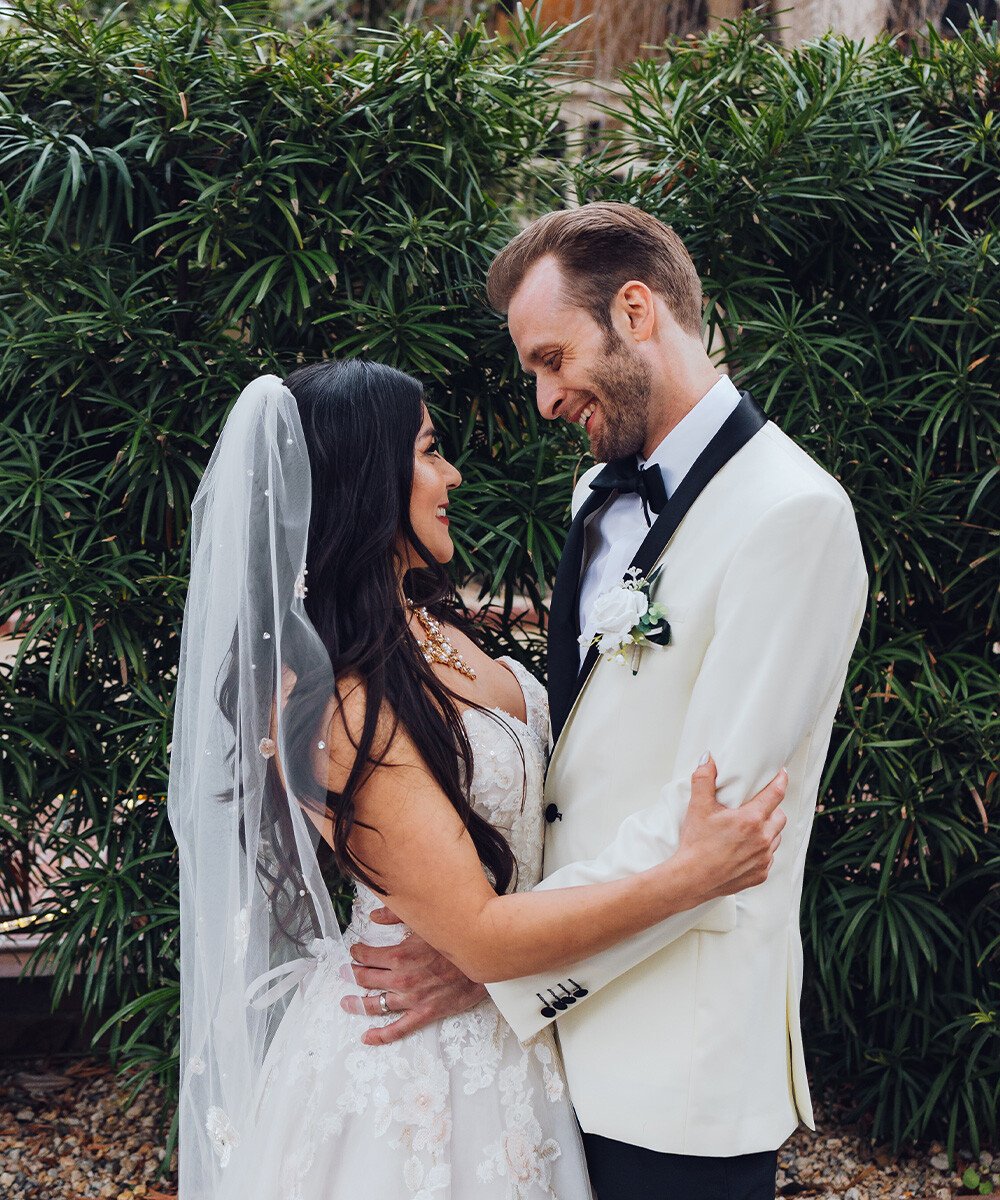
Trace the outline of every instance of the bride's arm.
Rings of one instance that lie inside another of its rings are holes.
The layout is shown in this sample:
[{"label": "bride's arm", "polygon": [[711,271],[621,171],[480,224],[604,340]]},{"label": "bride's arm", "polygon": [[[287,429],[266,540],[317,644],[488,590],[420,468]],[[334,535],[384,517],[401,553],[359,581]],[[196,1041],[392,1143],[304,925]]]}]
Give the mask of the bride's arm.
[{"label": "bride's arm", "polygon": [[[766,877],[785,817],[776,809],[785,788],[783,779],[734,814],[715,802],[714,765],[709,762],[695,772],[690,816],[679,850],[668,860],[619,881],[539,892],[498,896],[489,885],[473,843],[461,819],[402,730],[396,729],[382,765],[373,769],[357,797],[351,848],[385,889],[388,908],[471,979],[484,982],[515,978],[581,960],[701,902],[760,883]],[[341,722],[332,721],[330,785],[338,791],[354,747]]]}]

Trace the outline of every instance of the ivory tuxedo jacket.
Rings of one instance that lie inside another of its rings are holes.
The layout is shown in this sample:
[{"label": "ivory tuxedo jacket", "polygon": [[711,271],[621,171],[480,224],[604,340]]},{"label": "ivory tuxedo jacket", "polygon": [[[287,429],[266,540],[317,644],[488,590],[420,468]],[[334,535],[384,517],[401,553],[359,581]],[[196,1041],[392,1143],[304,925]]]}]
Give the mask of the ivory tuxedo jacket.
[{"label": "ivory tuxedo jacket", "polygon": [[720,802],[737,807],[787,765],[786,829],[766,884],[686,911],[600,954],[550,973],[488,985],[492,997],[519,1037],[527,1039],[552,1019],[553,998],[586,990],[558,1012],[558,1032],[571,1094],[583,1131],[663,1152],[725,1157],[777,1148],[801,1121],[813,1126],[798,1020],[803,966],[798,916],[806,851],[833,720],[868,597],[868,583],[853,508],[840,485],[762,414],[747,393],[672,497],[634,560],[644,571],[663,565],[652,596],[667,608],[673,638],[668,646],[644,649],[635,676],[629,667],[588,656],[581,673],[574,631],[583,524],[599,498],[588,486],[599,466],[582,478],[574,496],[574,519],[552,601],[550,629],[550,696],[556,740],[546,781],[547,825],[543,890],[610,881],[650,867],[674,854],[690,791],[690,777],[705,750],[717,761]]}]

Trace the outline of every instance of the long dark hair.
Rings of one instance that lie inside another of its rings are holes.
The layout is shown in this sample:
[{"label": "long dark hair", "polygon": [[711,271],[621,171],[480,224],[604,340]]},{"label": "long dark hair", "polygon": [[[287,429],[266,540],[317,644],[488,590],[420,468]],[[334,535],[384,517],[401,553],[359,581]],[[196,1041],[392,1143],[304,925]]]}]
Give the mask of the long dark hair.
[{"label": "long dark hair", "polygon": [[[387,709],[413,742],[433,776],[465,823],[481,860],[501,894],[510,887],[516,864],[506,838],[473,810],[466,788],[473,769],[472,748],[453,695],[430,668],[408,628],[408,615],[400,596],[397,539],[401,532],[426,565],[408,573],[403,584],[411,599],[475,636],[456,610],[456,600],[447,573],[414,533],[409,517],[416,439],[423,420],[423,389],[417,380],[391,367],[360,360],[316,364],[296,370],[283,381],[296,401],[308,451],[312,480],[312,502],[308,539],[306,612],[330,656],[335,678],[349,674],[362,680],[365,698],[365,713],[353,766],[341,793],[327,791],[322,804],[333,823],[333,851],[339,869],[385,895],[374,871],[354,854],[349,841],[356,824],[356,798],[369,772],[381,762],[375,743],[381,713]],[[310,748],[329,697],[312,695],[304,679],[297,684],[286,713],[285,772],[291,789],[300,799],[316,792]]]}]

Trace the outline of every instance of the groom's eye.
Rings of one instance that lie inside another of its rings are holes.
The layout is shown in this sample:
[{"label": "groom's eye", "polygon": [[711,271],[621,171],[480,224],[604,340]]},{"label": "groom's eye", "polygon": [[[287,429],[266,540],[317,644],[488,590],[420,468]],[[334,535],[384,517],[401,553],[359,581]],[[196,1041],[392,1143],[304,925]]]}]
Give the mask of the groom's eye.
[{"label": "groom's eye", "polygon": [[561,355],[554,355],[544,361],[543,365],[549,370],[557,372],[561,364]]}]

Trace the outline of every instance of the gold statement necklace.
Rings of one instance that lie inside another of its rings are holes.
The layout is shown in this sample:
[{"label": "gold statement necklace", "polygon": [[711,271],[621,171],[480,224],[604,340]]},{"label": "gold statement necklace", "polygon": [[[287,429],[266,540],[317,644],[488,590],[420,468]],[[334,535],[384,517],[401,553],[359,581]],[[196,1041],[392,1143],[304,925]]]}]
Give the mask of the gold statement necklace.
[{"label": "gold statement necklace", "polygon": [[440,664],[454,669],[467,678],[474,681],[477,677],[477,673],[466,661],[445,635],[439,622],[430,615],[426,607],[416,605],[408,599],[406,604],[414,614],[427,636],[418,642],[418,647],[428,664]]}]

